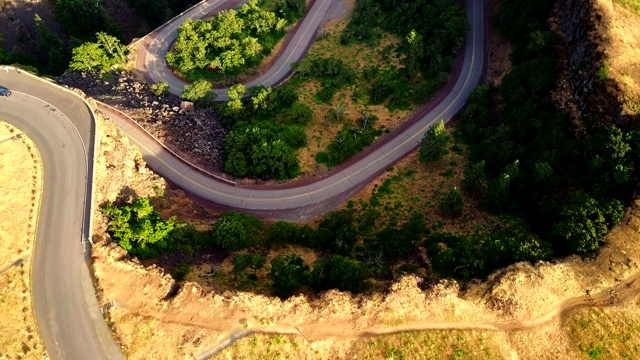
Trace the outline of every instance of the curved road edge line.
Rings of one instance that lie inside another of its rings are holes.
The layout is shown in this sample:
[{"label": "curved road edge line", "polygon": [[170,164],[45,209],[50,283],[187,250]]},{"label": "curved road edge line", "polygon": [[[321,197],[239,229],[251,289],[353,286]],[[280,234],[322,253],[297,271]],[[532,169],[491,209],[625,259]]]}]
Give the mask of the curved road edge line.
[{"label": "curved road edge line", "polygon": [[[12,66],[8,66],[9,69],[48,85],[64,91],[80,99],[89,110],[91,114],[90,120],[93,124],[94,131],[91,135],[89,147],[92,147],[91,152],[91,162],[88,158],[89,152],[85,149],[85,153],[87,169],[87,176],[91,186],[85,187],[85,200],[84,213],[85,218],[82,223],[84,236],[83,243],[83,252],[84,260],[81,273],[81,286],[83,290],[83,294],[88,306],[88,310],[92,318],[98,338],[104,349],[110,349],[110,353],[114,353],[116,347],[118,353],[122,354],[120,347],[113,336],[113,332],[107,325],[103,317],[102,311],[98,303],[97,294],[97,285],[91,271],[91,248],[93,244],[91,238],[93,234],[93,216],[95,209],[95,161],[97,157],[98,144],[95,142],[98,138],[99,132],[97,125],[95,112],[87,100],[75,92],[46,79],[35,75],[30,72]],[[74,127],[76,131],[78,131],[73,122],[69,121]],[[122,355],[113,359],[123,359]],[[82,145],[86,146],[79,135]],[[86,202],[89,201],[88,212]]]},{"label": "curved road edge line", "polygon": [[[237,185],[235,181],[228,179],[222,176],[209,171],[191,162],[183,157],[173,150],[168,147],[161,141],[128,115],[122,111],[110,105],[94,99],[100,111],[104,114],[108,116],[103,109],[114,112],[121,118],[144,133],[149,138],[155,142],[159,146],[182,162],[195,170],[200,172],[207,176],[228,184],[233,186]],[[129,138],[134,140],[125,130],[125,132]],[[141,145],[135,145],[139,147]]]}]

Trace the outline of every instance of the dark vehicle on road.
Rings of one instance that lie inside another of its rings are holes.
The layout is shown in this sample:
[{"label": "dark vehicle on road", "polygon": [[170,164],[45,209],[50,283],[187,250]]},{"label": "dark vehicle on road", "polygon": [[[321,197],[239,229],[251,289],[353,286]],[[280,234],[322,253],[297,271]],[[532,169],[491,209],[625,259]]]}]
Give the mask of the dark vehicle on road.
[{"label": "dark vehicle on road", "polygon": [[0,86],[0,96],[2,96],[7,97],[11,95],[11,91],[7,88],[2,86]]}]

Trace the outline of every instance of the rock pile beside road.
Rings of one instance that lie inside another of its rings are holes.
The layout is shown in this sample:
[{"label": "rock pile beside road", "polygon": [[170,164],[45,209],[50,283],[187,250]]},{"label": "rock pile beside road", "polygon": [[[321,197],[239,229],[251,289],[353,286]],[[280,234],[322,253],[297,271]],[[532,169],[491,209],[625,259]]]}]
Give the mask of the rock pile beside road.
[{"label": "rock pile beside road", "polygon": [[112,77],[104,78],[97,74],[73,73],[64,74],[57,79],[59,83],[72,88],[81,89],[88,96],[113,106],[126,113],[144,128],[170,148],[195,163],[209,170],[216,171],[222,171],[224,141],[227,132],[220,123],[220,117],[212,107],[204,107],[181,101],[178,97],[172,95],[156,96],[151,90],[148,84],[139,83],[131,73],[123,71],[119,73],[111,73]]}]

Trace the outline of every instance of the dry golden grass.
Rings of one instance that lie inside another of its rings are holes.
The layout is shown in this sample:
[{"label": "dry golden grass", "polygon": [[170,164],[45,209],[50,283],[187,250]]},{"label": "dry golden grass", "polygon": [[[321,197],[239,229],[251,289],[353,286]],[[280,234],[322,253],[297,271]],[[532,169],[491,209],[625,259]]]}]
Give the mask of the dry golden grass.
[{"label": "dry golden grass", "polygon": [[[314,112],[313,120],[307,127],[308,146],[299,151],[298,156],[302,173],[315,173],[325,168],[314,160],[317,152],[324,151],[342,128],[345,122],[354,121],[359,118],[361,111],[366,111],[378,117],[377,125],[383,129],[392,129],[396,127],[410,115],[411,111],[397,111],[391,112],[383,105],[366,106],[356,102],[352,98],[352,89],[348,88],[343,89],[334,96],[330,104],[320,103],[315,99],[316,92],[321,89],[321,85],[316,81],[307,81],[298,88],[301,102],[310,106]],[[388,33],[384,33],[383,37],[378,46],[372,47],[360,44],[352,44],[345,46],[340,44],[340,35],[350,20],[339,19],[327,23],[319,33],[324,34],[312,44],[307,57],[312,58],[326,58],[332,56],[343,61],[360,74],[365,66],[377,66],[381,68],[400,67],[399,59],[393,56],[388,61],[379,52],[387,46],[397,46],[402,40]],[[345,121],[333,123],[328,123],[323,119],[330,109],[340,106],[344,111],[344,117]],[[353,11],[354,1],[343,1],[349,14]]]},{"label": "dry golden grass", "polygon": [[582,309],[575,312],[566,322],[564,328],[568,332],[573,346],[581,355],[576,358],[593,359],[640,359],[640,351],[640,309],[637,301],[620,308],[590,309]]},{"label": "dry golden grass", "polygon": [[[410,153],[407,157],[395,164],[392,170],[381,175],[367,185],[351,199],[356,203],[366,202],[370,203],[373,197],[378,197],[380,205],[376,207],[383,216],[376,222],[381,229],[387,222],[389,216],[394,216],[401,221],[407,220],[413,212],[423,210],[428,223],[442,225],[442,231],[469,234],[483,227],[496,223],[496,218],[478,208],[477,201],[464,194],[464,204],[461,218],[451,218],[443,216],[439,210],[439,203],[446,193],[455,187],[460,188],[464,170],[467,165],[466,150],[464,145],[454,144],[449,147],[453,150],[440,161],[432,164],[424,164],[419,161],[417,150]],[[384,191],[384,195],[373,195],[380,192],[386,181],[390,183],[389,191]]]},{"label": "dry golden grass", "polygon": [[43,344],[39,336],[31,306],[30,271],[31,258],[36,231],[37,218],[39,210],[42,182],[42,170],[40,157],[32,141],[15,128],[0,121],[0,192],[1,196],[0,201],[0,248],[0,359],[40,359],[44,350]]},{"label": "dry golden grass", "polygon": [[[601,72],[601,76],[606,76],[614,80],[620,87],[622,91],[618,96],[623,104],[623,110],[626,114],[635,115],[640,114],[640,61],[640,31],[637,30],[640,23],[640,0],[618,0],[614,2],[607,0],[597,0],[598,11],[602,14],[602,19],[598,25],[597,30],[602,40],[600,45],[604,51],[605,59]],[[628,6],[622,6],[618,3],[626,4]]]}]

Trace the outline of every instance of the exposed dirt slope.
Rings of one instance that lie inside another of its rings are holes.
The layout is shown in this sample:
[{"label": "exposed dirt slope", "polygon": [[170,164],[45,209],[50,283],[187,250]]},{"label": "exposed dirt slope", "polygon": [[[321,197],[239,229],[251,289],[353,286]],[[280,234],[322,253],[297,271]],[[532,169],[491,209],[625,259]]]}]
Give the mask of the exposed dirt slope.
[{"label": "exposed dirt slope", "polygon": [[[261,332],[294,333],[310,346],[296,349],[305,358],[330,358],[350,354],[357,345],[356,336],[420,329],[446,328],[497,331],[525,330],[493,341],[503,349],[498,358],[504,358],[513,352],[521,354],[537,354],[541,350],[523,346],[532,336],[526,329],[532,327],[562,340],[565,346],[557,348],[558,342],[549,341],[547,347],[552,355],[570,345],[566,335],[560,331],[562,315],[575,307],[615,304],[637,294],[636,281],[623,283],[623,279],[635,279],[640,258],[640,250],[636,245],[640,225],[639,206],[631,208],[626,221],[609,235],[608,244],[597,258],[584,260],[573,256],[557,263],[517,264],[493,275],[485,282],[462,289],[455,283],[445,282],[423,289],[417,278],[405,277],[386,294],[355,296],[335,291],[324,292],[317,300],[299,296],[285,301],[243,292],[205,293],[197,286],[188,283],[179,288],[172,279],[156,268],[145,268],[135,261],[129,260],[123,250],[105,241],[99,241],[94,250],[94,268],[102,293],[102,303],[116,301],[109,313],[116,335],[126,349],[128,358],[177,358],[206,351],[245,328]],[[99,199],[113,199],[127,182],[140,195],[154,195],[153,185],[160,181],[144,168],[135,150],[119,137],[119,132],[110,122],[99,122],[103,135],[98,169]]]}]

